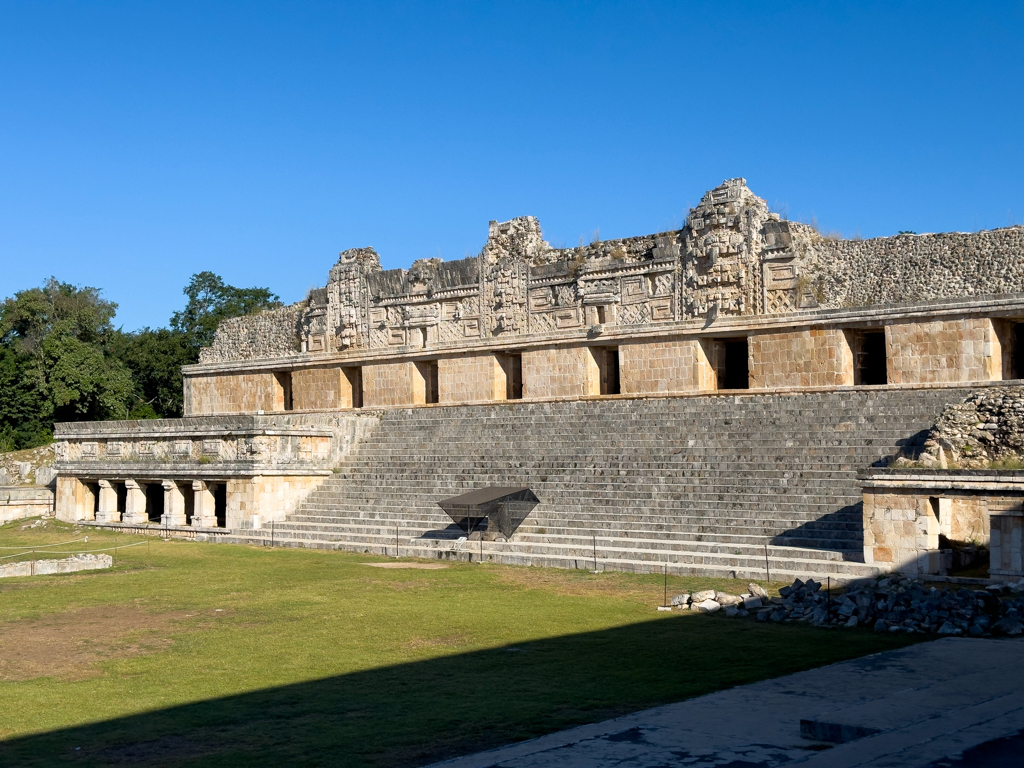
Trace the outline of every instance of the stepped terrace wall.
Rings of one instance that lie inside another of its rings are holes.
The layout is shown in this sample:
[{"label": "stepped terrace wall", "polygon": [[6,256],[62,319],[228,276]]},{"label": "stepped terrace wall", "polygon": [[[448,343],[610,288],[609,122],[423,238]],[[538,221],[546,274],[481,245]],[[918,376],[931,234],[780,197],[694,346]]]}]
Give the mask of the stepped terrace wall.
[{"label": "stepped terrace wall", "polygon": [[[380,412],[380,424],[276,530],[276,542],[394,554],[396,544],[405,556],[484,558],[507,563],[594,568],[595,555],[602,569],[660,570],[666,563],[673,572],[764,577],[766,546],[772,574],[820,574],[848,578],[872,575],[885,566],[863,564],[861,491],[857,476],[864,467],[897,453],[926,431],[947,400],[962,397],[965,390],[854,388],[835,392],[723,395],[635,399],[623,398],[489,405],[391,409]],[[531,487],[541,502],[509,541],[476,541],[460,550],[448,518],[436,501],[489,485]],[[247,533],[238,540],[257,540]]]},{"label": "stepped terrace wall", "polygon": [[198,528],[242,528],[284,518],[300,500],[331,474],[331,470],[380,420],[372,414],[321,413],[192,418],[144,421],[58,423],[55,448],[57,472],[56,515],[62,520],[139,525],[192,526]]}]

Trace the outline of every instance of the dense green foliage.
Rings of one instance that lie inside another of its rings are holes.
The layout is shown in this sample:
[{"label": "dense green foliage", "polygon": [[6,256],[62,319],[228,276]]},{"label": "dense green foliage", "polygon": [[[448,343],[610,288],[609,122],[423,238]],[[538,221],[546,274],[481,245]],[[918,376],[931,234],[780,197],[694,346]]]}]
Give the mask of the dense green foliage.
[{"label": "dense green foliage", "polygon": [[0,451],[34,447],[50,441],[54,422],[108,419],[174,417],[182,414],[182,365],[197,362],[200,348],[211,343],[220,320],[280,306],[279,298],[264,288],[234,288],[211,272],[196,273],[184,291],[189,300],[183,310],[173,314],[170,327],[126,333],[113,326],[117,305],[102,298],[97,288],[73,286],[51,278],[40,288],[25,289],[6,299],[0,309]]},{"label": "dense green foliage", "polygon": [[[876,633],[866,629],[835,630],[654,610],[663,600],[663,577],[452,562],[437,571],[365,566],[385,558],[319,550],[262,548],[172,540],[125,547],[141,538],[59,524],[22,531],[20,522],[0,528],[0,546],[36,547],[89,535],[89,540],[56,549],[120,547],[112,570],[3,580],[0,584],[0,638],[8,638],[0,687],[0,765],[177,766],[351,766],[379,768],[420,765],[677,700],[913,643],[924,635]],[[669,576],[669,593],[714,588],[738,594],[747,582]]]}]

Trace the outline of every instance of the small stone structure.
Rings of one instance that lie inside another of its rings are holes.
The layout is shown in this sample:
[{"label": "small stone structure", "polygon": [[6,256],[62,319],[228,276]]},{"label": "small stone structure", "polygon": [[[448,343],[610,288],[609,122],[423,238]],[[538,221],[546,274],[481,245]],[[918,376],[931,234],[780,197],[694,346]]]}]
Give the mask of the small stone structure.
[{"label": "small stone structure", "polygon": [[0,578],[58,574],[89,570],[111,568],[113,561],[110,555],[79,554],[67,558],[57,559],[26,560],[12,563],[0,564]]},{"label": "small stone structure", "polygon": [[[151,524],[197,531],[234,531],[240,540],[258,541],[266,524],[288,523],[294,541],[377,551],[397,547],[395,527],[416,531],[414,551],[442,546],[417,494],[429,486],[434,500],[486,485],[531,485],[545,501],[538,508],[561,533],[525,547],[512,561],[563,564],[595,560],[599,533],[616,531],[609,567],[656,569],[672,545],[677,567],[717,574],[752,573],[766,543],[793,570],[804,562],[791,547],[818,548],[819,572],[861,576],[897,566],[931,572],[943,568],[935,541],[942,529],[921,509],[922,479],[873,476],[865,490],[865,541],[849,542],[851,519],[861,519],[855,473],[914,443],[948,402],[963,399],[966,387],[994,397],[1001,382],[1024,375],[1024,227],[856,240],[831,239],[804,224],[782,220],[737,177],[707,192],[679,230],[556,249],[544,240],[538,220],[529,216],[491,223],[480,255],[450,262],[422,258],[405,269],[383,269],[373,248],[344,250],[322,286],[295,305],[223,322],[197,365],[184,367],[185,419],[57,425],[57,516],[102,525]],[[952,513],[949,526],[982,525],[987,540],[991,511]],[[506,433],[503,443],[466,425],[478,417]],[[604,419],[603,431],[563,425],[580,417]],[[999,541],[1017,541],[1013,520],[999,518]],[[550,436],[516,454],[516,442],[531,434]],[[556,558],[537,554],[557,539],[567,546]],[[352,510],[351,527],[332,530],[330,520]],[[539,524],[516,537],[545,536]],[[583,412],[572,403],[610,403]]]},{"label": "small stone structure", "polygon": [[54,511],[55,502],[53,490],[47,487],[23,486],[0,486],[0,524],[27,517],[51,515]]}]

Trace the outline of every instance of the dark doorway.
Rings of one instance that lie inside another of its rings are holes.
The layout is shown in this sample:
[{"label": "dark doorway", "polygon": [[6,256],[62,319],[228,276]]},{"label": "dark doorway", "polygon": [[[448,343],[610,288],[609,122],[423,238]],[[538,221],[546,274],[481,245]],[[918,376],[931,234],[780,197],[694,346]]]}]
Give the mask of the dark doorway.
[{"label": "dark doorway", "polygon": [[717,385],[721,389],[749,389],[748,356],[748,342],[746,338],[732,340],[728,339],[723,341],[721,349],[724,354],[724,363],[718,369],[719,380]]},{"label": "dark doorway", "polygon": [[506,357],[505,364],[505,368],[507,387],[506,395],[507,399],[522,399],[523,395],[522,364],[522,357],[521,353],[509,353]]},{"label": "dark doorway", "polygon": [[425,361],[416,363],[418,369],[424,380],[425,392],[425,402],[428,404],[435,404],[439,402],[438,361]]},{"label": "dark doorway", "polygon": [[185,519],[185,525],[191,525],[195,507],[195,492],[193,491],[191,483],[187,483],[182,490],[183,492]]},{"label": "dark doorway", "polygon": [[600,394],[605,395],[615,395],[620,394],[619,356],[617,347],[600,349],[599,358],[601,379],[600,384]]},{"label": "dark doorway", "polygon": [[150,522],[160,522],[164,512],[164,490],[160,482],[150,483],[145,485],[146,507],[147,517]]},{"label": "dark doorway", "polygon": [[227,500],[226,483],[219,483],[213,486],[214,506],[217,527],[226,528],[226,512]]},{"label": "dark doorway", "polygon": [[275,372],[274,375],[282,391],[283,401],[282,409],[286,411],[291,411],[293,407],[291,372]]},{"label": "dark doorway", "polygon": [[127,488],[124,482],[112,483],[116,493],[117,507],[118,513],[123,517],[126,511],[127,505]]},{"label": "dark doorway", "polygon": [[346,378],[350,386],[351,392],[351,408],[361,408],[363,405],[362,367],[347,367],[342,369],[343,374]]},{"label": "dark doorway", "polygon": [[858,385],[887,385],[887,368],[885,335],[884,331],[869,331],[860,334],[854,349],[856,363],[854,383]]}]

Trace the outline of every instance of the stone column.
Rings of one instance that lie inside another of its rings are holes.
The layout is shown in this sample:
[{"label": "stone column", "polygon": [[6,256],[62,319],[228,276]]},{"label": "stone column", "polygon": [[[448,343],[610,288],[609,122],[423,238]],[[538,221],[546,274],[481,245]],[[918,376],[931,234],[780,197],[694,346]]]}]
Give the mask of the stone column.
[{"label": "stone column", "polygon": [[117,508],[117,492],[109,480],[98,480],[99,488],[99,507],[95,517],[96,521],[105,523],[120,522],[120,514]]},{"label": "stone column", "polygon": [[123,522],[134,524],[148,524],[148,519],[146,497],[145,492],[136,481],[130,479],[125,481],[126,489],[126,509],[123,518]]},{"label": "stone column", "polygon": [[166,526],[184,526],[186,522],[184,495],[178,484],[170,480],[165,480],[161,482],[164,490],[164,511],[160,524]]},{"label": "stone column", "polygon": [[203,481],[193,481],[192,486],[194,497],[193,517],[191,523],[192,527],[217,527],[217,520],[215,510],[215,498],[207,483]]}]

